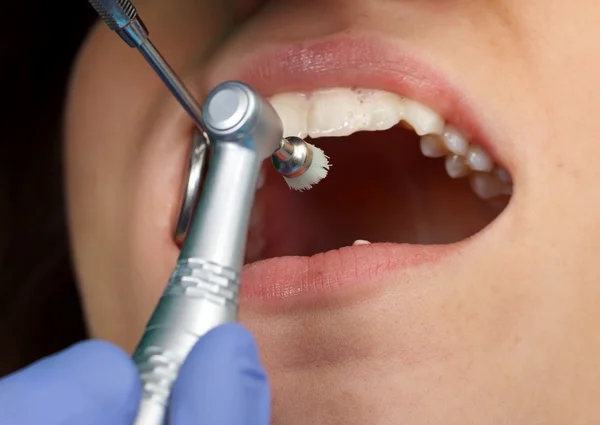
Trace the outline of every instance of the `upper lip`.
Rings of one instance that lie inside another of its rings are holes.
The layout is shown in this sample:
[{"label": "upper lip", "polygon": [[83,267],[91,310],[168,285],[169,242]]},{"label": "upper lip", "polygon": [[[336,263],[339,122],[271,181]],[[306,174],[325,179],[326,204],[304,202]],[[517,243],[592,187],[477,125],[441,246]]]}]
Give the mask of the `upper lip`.
[{"label": "upper lip", "polygon": [[476,108],[467,101],[464,93],[450,83],[449,79],[405,44],[385,40],[380,37],[342,34],[298,43],[264,45],[245,54],[225,57],[209,69],[207,81],[210,88],[225,80],[239,80],[247,83],[266,97],[285,92],[311,91],[319,88],[336,87],[358,87],[384,90],[402,95],[428,106],[442,115],[444,119],[458,129],[470,139],[486,149],[497,161],[506,167],[503,153],[485,132],[477,118]]}]

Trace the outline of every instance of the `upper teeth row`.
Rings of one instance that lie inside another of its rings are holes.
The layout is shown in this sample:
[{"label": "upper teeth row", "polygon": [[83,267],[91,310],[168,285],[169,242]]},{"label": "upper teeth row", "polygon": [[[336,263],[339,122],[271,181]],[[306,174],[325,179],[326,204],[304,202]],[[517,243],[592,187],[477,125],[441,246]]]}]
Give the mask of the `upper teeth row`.
[{"label": "upper teeth row", "polygon": [[334,137],[347,136],[359,131],[387,130],[402,121],[412,127],[417,135],[421,136],[421,150],[424,155],[430,157],[446,157],[445,165],[448,175],[454,179],[470,175],[471,186],[477,195],[483,198],[492,198],[502,194],[509,194],[513,186],[508,178],[506,171],[498,168],[491,157],[483,148],[470,142],[458,130],[447,124],[439,114],[423,104],[396,94],[378,90],[366,89],[331,88],[307,93],[282,93],[274,96],[269,100],[281,118],[284,129],[284,137],[294,136],[303,138]]},{"label": "upper teeth row", "polygon": [[393,93],[377,90],[335,88],[319,90],[311,93],[282,93],[274,96],[269,100],[280,116],[284,125],[284,136],[311,137],[337,137],[346,136],[359,131],[387,130],[402,121],[408,122],[418,135],[433,134],[441,134],[444,128],[444,121],[440,115],[424,105]]}]

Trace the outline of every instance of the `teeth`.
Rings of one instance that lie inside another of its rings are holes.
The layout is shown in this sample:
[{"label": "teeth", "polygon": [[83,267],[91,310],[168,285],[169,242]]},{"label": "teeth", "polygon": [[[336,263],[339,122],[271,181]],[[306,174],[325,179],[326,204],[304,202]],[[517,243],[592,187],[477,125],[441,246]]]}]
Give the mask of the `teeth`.
[{"label": "teeth", "polygon": [[496,176],[490,173],[484,172],[478,172],[471,175],[469,179],[471,187],[475,194],[482,199],[489,199],[497,197],[501,195],[506,195],[512,193],[512,186],[509,186],[504,183]]},{"label": "teeth", "polygon": [[369,123],[367,117],[361,113],[361,104],[355,92],[343,89],[334,89],[330,90],[325,90],[314,93],[311,98],[308,114],[308,132],[311,137],[320,137],[335,136],[339,137],[349,135],[357,131],[361,128],[367,127]]},{"label": "teeth", "polygon": [[445,161],[445,166],[447,173],[450,177],[455,179],[467,176],[471,171],[467,165],[465,161],[465,157],[458,155],[447,155]]},{"label": "teeth", "polygon": [[324,137],[337,137],[346,136],[361,131],[387,130],[397,124],[401,117],[402,107],[402,98],[396,95],[382,91],[370,90],[329,89],[314,92],[310,99],[307,122],[307,131],[311,138]]},{"label": "teeth", "polygon": [[279,115],[283,123],[284,137],[289,137],[291,136],[303,138],[307,137],[307,132],[306,125],[308,117],[309,103],[306,95],[299,93],[286,93],[277,95],[270,99],[270,102]]},{"label": "teeth", "polygon": [[490,156],[480,147],[473,144],[469,149],[466,156],[466,160],[469,167],[474,171],[488,172],[493,171],[494,163]]},{"label": "teeth", "polygon": [[457,155],[466,156],[469,146],[467,139],[459,132],[451,126],[446,126],[443,133],[443,140],[445,145],[450,152]]},{"label": "teeth", "polygon": [[347,136],[359,131],[367,131],[386,130],[404,120],[418,135],[435,134],[441,135],[444,129],[444,120],[439,114],[422,104],[395,94],[379,90],[333,88],[314,91],[310,94],[298,93],[286,93],[275,95],[269,100],[280,116],[284,125],[284,137],[292,136],[317,138],[322,137],[338,137]]},{"label": "teeth", "polygon": [[415,101],[407,99],[404,99],[404,116],[403,120],[407,122],[414,130],[417,135],[422,136],[426,134],[441,134],[444,128],[444,121],[441,116],[429,108]]},{"label": "teeth", "polygon": [[427,157],[434,158],[442,157],[448,154],[448,150],[446,148],[443,141],[439,136],[431,134],[427,134],[420,138],[420,146],[422,154]]},{"label": "teeth", "polygon": [[494,175],[500,180],[504,183],[508,185],[512,185],[512,179],[508,172],[504,169],[498,166],[494,170]]},{"label": "teeth", "polygon": [[352,246],[367,245],[371,244],[372,243],[366,240],[356,240],[352,245]]},{"label": "teeth", "polygon": [[[470,176],[471,187],[480,198],[488,199],[501,195],[510,195],[512,191],[512,179],[506,170],[496,165],[490,155],[481,147],[472,143],[459,131],[451,125],[445,123],[440,115],[428,107],[420,103],[389,92],[367,89],[331,88],[307,93],[283,93],[274,96],[269,100],[282,119],[284,130],[284,137],[294,136],[303,138],[336,137],[347,136],[360,131],[371,131],[386,130],[398,124],[402,124],[413,129],[420,138],[420,149],[424,156],[434,158],[445,157],[445,168],[449,176],[455,179]],[[264,180],[260,178],[258,188],[262,187]]]},{"label": "teeth", "polygon": [[398,95],[387,92],[375,90],[366,90],[360,89],[356,91],[361,105],[361,112],[369,117],[367,126],[361,130],[373,131],[386,130],[396,125],[401,120],[404,110],[404,106],[402,102],[402,98]]}]

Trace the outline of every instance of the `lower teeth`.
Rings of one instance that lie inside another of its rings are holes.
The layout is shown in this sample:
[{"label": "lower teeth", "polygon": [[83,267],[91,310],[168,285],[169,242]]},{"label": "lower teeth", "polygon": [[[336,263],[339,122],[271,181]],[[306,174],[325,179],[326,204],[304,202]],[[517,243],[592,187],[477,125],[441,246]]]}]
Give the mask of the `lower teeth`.
[{"label": "lower teeth", "polygon": [[445,157],[445,168],[448,175],[454,179],[469,177],[471,187],[474,193],[482,199],[487,200],[498,197],[512,194],[512,181],[507,171],[496,165],[492,159],[483,148],[470,143],[451,126],[447,126],[441,136],[433,135],[422,136],[420,140],[422,154],[427,157],[434,158]]},{"label": "lower teeth", "polygon": [[471,173],[471,170],[466,163],[464,157],[456,154],[452,154],[445,157],[445,166],[447,174],[452,178],[460,178],[465,177]]},{"label": "lower teeth", "polygon": [[501,196],[506,195],[510,196],[512,193],[512,185],[504,183],[502,181],[497,175],[490,173],[475,173],[470,176],[470,185],[475,194],[479,197],[486,200],[495,198]]}]

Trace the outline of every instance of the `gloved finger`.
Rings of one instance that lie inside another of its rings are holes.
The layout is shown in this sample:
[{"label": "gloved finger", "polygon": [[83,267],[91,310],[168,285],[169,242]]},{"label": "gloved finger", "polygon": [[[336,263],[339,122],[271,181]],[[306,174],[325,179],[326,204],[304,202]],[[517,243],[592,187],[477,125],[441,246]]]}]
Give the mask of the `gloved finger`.
[{"label": "gloved finger", "polygon": [[257,347],[251,334],[241,326],[236,324],[227,324],[214,329],[201,338],[182,366],[178,378],[173,387],[169,413],[170,425],[270,425],[270,391],[265,372],[260,362]]},{"label": "gloved finger", "polygon": [[77,344],[57,354],[41,360],[26,368],[0,380],[0,424],[23,425],[131,425],[137,411],[141,389],[139,378],[134,364],[126,354],[111,344],[99,341],[89,341]]}]

